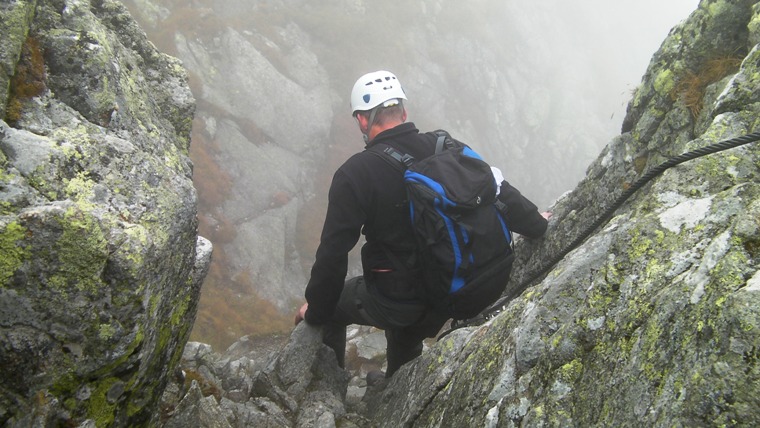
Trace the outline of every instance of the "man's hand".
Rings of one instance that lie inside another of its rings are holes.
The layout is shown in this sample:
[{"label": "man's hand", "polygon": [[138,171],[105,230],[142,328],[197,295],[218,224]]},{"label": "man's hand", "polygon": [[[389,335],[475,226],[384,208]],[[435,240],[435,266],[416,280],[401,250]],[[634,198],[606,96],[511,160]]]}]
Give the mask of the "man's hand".
[{"label": "man's hand", "polygon": [[549,221],[550,217],[551,219],[552,213],[547,211],[545,212],[540,213],[542,217]]},{"label": "man's hand", "polygon": [[295,325],[297,325],[302,321],[304,320],[306,311],[308,307],[308,303],[304,303],[298,311],[295,317]]}]

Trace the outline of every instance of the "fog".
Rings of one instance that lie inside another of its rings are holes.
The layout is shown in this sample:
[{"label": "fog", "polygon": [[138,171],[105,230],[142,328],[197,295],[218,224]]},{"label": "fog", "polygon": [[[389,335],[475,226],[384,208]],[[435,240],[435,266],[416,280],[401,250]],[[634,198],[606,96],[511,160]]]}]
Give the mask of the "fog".
[{"label": "fog", "polygon": [[[292,310],[300,304],[319,237],[330,176],[347,157],[363,148],[362,138],[349,114],[349,94],[356,77],[379,68],[396,72],[407,93],[409,117],[422,131],[443,128],[478,150],[490,162],[502,168],[508,180],[544,209],[581,179],[587,166],[620,130],[626,106],[656,50],[674,25],[687,17],[698,6],[697,0],[604,0],[519,2],[511,0],[435,1],[285,0],[126,0],[127,5],[160,49],[182,59],[189,72],[191,88],[198,102],[191,151],[199,197],[200,232],[215,244],[212,268],[204,288],[193,338],[220,347],[246,334],[266,334],[289,329]],[[351,273],[360,271],[354,259]]]},{"label": "fog", "polygon": [[[357,39],[352,48],[340,48],[324,56],[328,61],[323,64],[340,101],[334,111],[335,116],[348,115],[348,93],[355,78],[367,71],[387,68],[398,75],[407,90],[410,118],[422,131],[443,128],[484,153],[489,161],[502,167],[508,172],[508,179],[532,197],[537,204],[545,208],[558,196],[570,189],[582,177],[586,167],[610,139],[619,133],[626,107],[652,56],[671,28],[697,7],[697,0],[645,1],[571,1],[551,0],[531,3],[512,1],[479,1],[446,5],[442,2],[418,2],[398,3],[398,9],[389,13],[386,7],[365,5],[361,35],[332,29],[324,41],[337,47],[340,43],[333,36]],[[334,142],[339,145],[346,139],[353,140],[352,150],[361,150],[358,131]],[[434,17],[427,23],[419,19],[420,13]]]},{"label": "fog", "polygon": [[597,71],[597,77],[602,79],[596,83],[605,88],[604,92],[598,92],[601,108],[599,113],[604,115],[604,108],[609,110],[610,133],[617,136],[624,115],[626,106],[645,71],[649,61],[671,29],[698,7],[699,0],[628,0],[606,1],[602,0],[570,1],[553,0],[548,2],[559,16],[563,16],[566,21],[572,23],[567,30],[574,33],[573,39],[578,50],[588,55]]}]

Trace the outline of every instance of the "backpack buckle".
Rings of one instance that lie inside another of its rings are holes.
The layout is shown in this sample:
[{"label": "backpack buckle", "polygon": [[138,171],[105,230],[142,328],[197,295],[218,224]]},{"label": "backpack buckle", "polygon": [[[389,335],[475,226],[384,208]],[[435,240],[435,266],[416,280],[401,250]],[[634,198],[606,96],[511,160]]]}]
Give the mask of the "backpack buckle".
[{"label": "backpack buckle", "polygon": [[388,147],[383,151],[392,157],[396,160],[401,163],[408,168],[412,165],[414,161],[414,157],[408,154],[404,154],[396,150],[392,147]]}]

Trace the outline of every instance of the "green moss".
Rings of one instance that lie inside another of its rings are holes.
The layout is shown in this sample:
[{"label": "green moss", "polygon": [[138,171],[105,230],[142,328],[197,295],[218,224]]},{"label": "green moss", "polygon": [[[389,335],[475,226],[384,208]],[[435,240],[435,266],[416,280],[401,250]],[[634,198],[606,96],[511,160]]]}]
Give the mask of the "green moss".
[{"label": "green moss", "polygon": [[648,238],[642,236],[641,231],[637,229],[634,229],[629,233],[630,237],[630,247],[628,251],[629,257],[631,260],[635,260],[647,255],[651,255],[654,251],[652,247],[654,242]]},{"label": "green moss", "polygon": [[67,181],[65,187],[65,194],[79,205],[81,209],[89,211],[96,206],[90,201],[94,195],[93,189],[96,183],[88,177],[88,173],[84,172],[79,172],[77,176]]},{"label": "green moss", "polygon": [[707,7],[707,11],[709,15],[713,18],[728,12],[731,7],[725,0],[718,0],[720,1],[711,2]]},{"label": "green moss", "polygon": [[149,315],[150,317],[154,317],[156,315],[159,302],[160,302],[160,298],[158,294],[153,294],[150,299],[149,304]]},{"label": "green moss", "polygon": [[646,357],[650,360],[654,359],[656,357],[659,350],[659,346],[658,345],[660,336],[662,335],[662,328],[657,320],[651,320],[648,325],[646,329],[645,334],[643,338],[643,346],[647,347]]},{"label": "green moss", "polygon": [[105,341],[110,340],[113,336],[115,332],[115,331],[114,327],[110,324],[100,324],[99,329],[99,334],[98,334],[100,339]]},{"label": "green moss", "polygon": [[666,235],[664,231],[657,229],[655,231],[654,229],[655,238],[655,242],[658,246],[662,244],[665,240]]},{"label": "green moss", "polygon": [[632,102],[634,108],[639,108],[641,104],[642,100],[642,92],[641,87],[637,87],[634,92],[633,100],[633,104]]},{"label": "green moss", "polygon": [[63,232],[61,236],[54,244],[60,265],[57,273],[50,278],[50,284],[64,292],[73,285],[78,291],[96,292],[103,284],[101,276],[108,258],[107,240],[97,221],[87,214],[73,208],[68,210],[60,222]]},{"label": "green moss", "polygon": [[[755,14],[750,21],[747,26],[747,27],[751,34],[760,35],[760,14]],[[752,76],[754,77],[753,81],[758,81],[757,76]]]},{"label": "green moss", "polygon": [[562,339],[562,335],[558,333],[555,333],[552,337],[551,344],[552,348],[556,349],[560,344]]},{"label": "green moss", "polygon": [[651,258],[647,263],[645,271],[645,277],[647,280],[654,281],[661,279],[665,272],[667,271],[668,267],[664,265],[657,259]]},{"label": "green moss", "polygon": [[77,405],[77,400],[74,398],[72,397],[65,400],[64,401],[64,408],[68,409],[69,410],[73,410],[75,409]]},{"label": "green moss", "polygon": [[559,378],[568,383],[572,383],[576,381],[581,375],[583,371],[583,363],[578,359],[576,359],[560,367],[559,372]]},{"label": "green moss", "polygon": [[185,298],[180,301],[178,306],[175,307],[172,313],[171,322],[172,326],[177,326],[182,322],[183,318],[187,311],[189,304],[190,300],[192,296],[188,294]]},{"label": "green moss", "polygon": [[144,249],[150,247],[152,238],[148,230],[141,225],[133,225],[122,230],[128,239],[131,245],[123,245],[120,249],[123,253],[124,256],[131,264],[130,268],[135,269],[141,269],[144,263]]},{"label": "green moss", "polygon": [[611,317],[606,317],[605,320],[605,326],[609,331],[613,331],[616,329],[617,325],[613,318]]},{"label": "green moss", "polygon": [[676,85],[674,73],[670,70],[667,69],[660,72],[656,77],[654,81],[654,88],[657,93],[661,96],[665,97],[669,97]]},{"label": "green moss", "polygon": [[88,129],[84,124],[77,124],[76,126],[63,128],[63,127],[54,129],[51,133],[50,138],[55,141],[59,142],[59,147],[66,157],[72,160],[78,160],[83,159],[83,155],[80,151],[80,147],[88,147],[91,143],[91,138],[89,134]]},{"label": "green moss", "polygon": [[96,426],[101,427],[110,426],[113,422],[116,403],[109,403],[107,396],[110,389],[115,383],[119,382],[119,378],[108,378],[99,382],[95,387],[89,401],[88,413],[88,417],[94,420]]},{"label": "green moss", "polygon": [[[590,308],[596,312],[593,313],[605,313],[609,308],[612,303],[617,297],[609,283],[601,283],[601,282],[591,290],[587,295],[587,303]],[[608,277],[611,275],[605,272],[604,276]],[[619,282],[615,282],[617,285]]]},{"label": "green moss", "polygon": [[144,410],[144,407],[132,400],[130,400],[127,404],[127,414],[130,418],[131,417],[135,415]]},{"label": "green moss", "polygon": [[[172,169],[174,171],[178,173],[182,172],[184,168],[183,159],[183,154],[175,145],[171,144],[172,145],[168,145],[166,150],[164,153],[164,159],[165,165]],[[188,154],[184,154],[185,156]]]},{"label": "green moss", "polygon": [[605,265],[604,270],[604,277],[607,283],[611,285],[618,285],[622,282],[623,278],[620,271],[617,267],[613,262],[610,262]]},{"label": "green moss", "polygon": [[182,339],[177,342],[177,347],[173,350],[173,354],[167,366],[168,368],[168,372],[173,372],[179,365],[183,354],[184,348],[184,344],[189,336],[189,332],[192,328],[192,324],[188,323],[184,323],[180,328],[178,333],[174,336]]},{"label": "green moss", "polygon": [[7,172],[8,164],[8,160],[4,153],[0,150],[0,182],[5,183],[9,182],[13,179],[14,175]]},{"label": "green moss", "polygon": [[64,156],[65,156],[69,159],[77,161],[83,159],[84,157],[80,151],[74,146],[70,144],[61,144],[59,147]]},{"label": "green moss", "polygon": [[116,96],[110,88],[108,76],[104,75],[101,82],[101,90],[95,94],[95,98],[97,102],[99,109],[104,111],[108,111],[112,108],[117,105],[116,100]]},{"label": "green moss", "polygon": [[15,2],[13,3],[6,3],[2,12],[2,19],[0,19],[0,29],[5,39],[19,47],[26,36],[28,27],[34,12],[34,8],[33,4]]},{"label": "green moss", "polygon": [[73,371],[69,371],[58,376],[50,389],[51,393],[60,398],[61,397],[72,396],[80,386],[80,380],[74,375]]},{"label": "green moss", "polygon": [[[730,292],[742,287],[746,282],[744,274],[750,264],[745,251],[738,251],[734,249],[730,251],[722,258],[711,272],[711,277],[721,292]],[[738,247],[743,249],[741,245]]]},{"label": "green moss", "polygon": [[636,341],[636,337],[622,335],[618,341],[618,348],[621,352],[622,356],[627,358],[631,353],[634,345]]},{"label": "green moss", "polygon": [[532,410],[534,414],[535,414],[538,419],[543,418],[544,414],[544,409],[542,405],[537,405],[539,406],[535,406]]},{"label": "green moss", "polygon": [[0,232],[0,254],[3,254],[0,258],[0,287],[5,287],[16,272],[30,256],[30,252],[23,244],[27,231],[24,227],[14,221],[6,225]]}]

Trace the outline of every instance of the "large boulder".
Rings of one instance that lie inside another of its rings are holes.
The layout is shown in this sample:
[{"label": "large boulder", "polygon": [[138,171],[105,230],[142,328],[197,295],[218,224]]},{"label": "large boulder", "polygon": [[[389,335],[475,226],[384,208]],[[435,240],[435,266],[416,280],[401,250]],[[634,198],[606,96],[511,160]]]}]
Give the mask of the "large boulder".
[{"label": "large boulder", "polygon": [[0,20],[4,38],[0,44],[0,102],[4,120],[0,122],[0,371],[0,424],[6,426],[138,426],[152,423],[163,388],[178,364],[195,317],[200,286],[210,261],[211,244],[197,235],[196,198],[188,152],[191,125],[195,104],[187,84],[186,73],[178,60],[158,52],[119,2],[107,0],[67,0],[63,1],[11,1],[0,4]]}]

